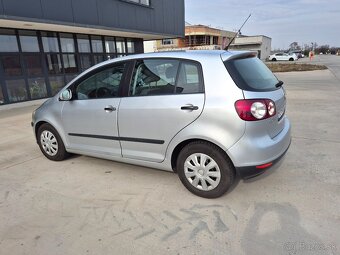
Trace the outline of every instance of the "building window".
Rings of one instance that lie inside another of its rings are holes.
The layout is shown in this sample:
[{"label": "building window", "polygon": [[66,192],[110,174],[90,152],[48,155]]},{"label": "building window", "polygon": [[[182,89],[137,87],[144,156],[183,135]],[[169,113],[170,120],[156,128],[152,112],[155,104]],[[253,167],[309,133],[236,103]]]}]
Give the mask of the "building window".
[{"label": "building window", "polygon": [[128,53],[135,53],[135,45],[133,41],[131,40],[127,40],[127,45]]},{"label": "building window", "polygon": [[215,36],[213,38],[213,45],[218,45],[218,43],[219,37]]},{"label": "building window", "polygon": [[19,35],[21,46],[22,51],[25,52],[40,52],[39,48],[38,39],[35,31],[29,31],[21,30],[20,32],[19,30]]},{"label": "building window", "polygon": [[26,71],[29,77],[30,76],[38,76],[43,75],[42,66],[41,56],[39,55],[25,55],[24,58],[24,60]]},{"label": "building window", "polygon": [[[0,73],[4,75],[0,79],[0,104],[24,101],[26,100],[43,98],[55,95],[64,86],[81,72],[89,68],[95,64],[111,59],[139,52],[138,42],[133,38],[128,38],[109,36],[82,34],[78,34],[62,32],[16,29],[10,29],[0,28]],[[134,1],[139,4],[150,5],[149,1],[141,1]]]},{"label": "building window", "polygon": [[46,56],[46,60],[48,72],[50,74],[61,74],[62,72],[62,68],[60,56],[59,54],[47,54]]},{"label": "building window", "polygon": [[103,45],[102,40],[100,36],[91,36],[92,52],[95,53],[102,53],[103,51]]},{"label": "building window", "polygon": [[76,58],[74,54],[63,54],[63,59],[64,69],[65,73],[77,73],[78,71],[77,65]]},{"label": "building window", "polygon": [[29,78],[28,81],[29,88],[30,94],[32,99],[36,99],[43,98],[47,96],[47,93],[45,79],[46,78],[40,77],[36,78]]},{"label": "building window", "polygon": [[77,74],[68,74],[70,75],[65,75],[66,84],[67,83],[68,83],[74,79],[76,76],[77,78]]},{"label": "building window", "polygon": [[60,39],[62,52],[75,52],[75,48],[73,36],[72,34],[67,34],[63,33],[61,34],[60,35]]},{"label": "building window", "polygon": [[105,47],[106,53],[115,53],[116,51],[116,49],[114,37],[105,37]]},{"label": "building window", "polygon": [[142,5],[150,6],[150,0],[124,0],[122,1],[129,2],[130,2]]},{"label": "building window", "polygon": [[84,53],[90,53],[91,51],[89,37],[86,35],[77,35],[77,39],[78,47],[79,52]]},{"label": "building window", "polygon": [[16,102],[28,100],[27,93],[25,82],[23,79],[18,79],[20,80],[7,80],[6,83],[7,90],[10,103],[11,102]]},{"label": "building window", "polygon": [[0,52],[18,52],[18,45],[16,36],[14,30],[6,29],[0,29]]},{"label": "building window", "polygon": [[103,55],[94,55],[94,65],[95,65],[104,61],[105,61],[105,56]]},{"label": "building window", "polygon": [[51,86],[52,95],[54,95],[58,93],[61,88],[65,86],[64,77],[62,76],[50,76],[49,78],[50,88]]},{"label": "building window", "polygon": [[163,39],[162,41],[162,45],[173,45],[174,44],[174,40],[172,39]]},{"label": "building window", "polygon": [[81,54],[79,58],[80,60],[80,67],[81,71],[85,71],[86,70],[92,66],[91,61],[91,55],[87,54]]},{"label": "building window", "polygon": [[125,40],[121,38],[120,39],[116,39],[117,53],[126,53]]},{"label": "building window", "polygon": [[0,85],[0,104],[4,104],[5,102],[1,87]]},{"label": "building window", "polygon": [[57,34],[53,32],[42,32],[42,40],[43,44],[44,52],[58,52],[60,51],[58,41]]},{"label": "building window", "polygon": [[5,56],[1,58],[3,67],[4,69],[5,76],[9,77],[14,76],[20,76],[22,75],[22,71],[21,67],[20,58],[17,54],[16,56]]}]

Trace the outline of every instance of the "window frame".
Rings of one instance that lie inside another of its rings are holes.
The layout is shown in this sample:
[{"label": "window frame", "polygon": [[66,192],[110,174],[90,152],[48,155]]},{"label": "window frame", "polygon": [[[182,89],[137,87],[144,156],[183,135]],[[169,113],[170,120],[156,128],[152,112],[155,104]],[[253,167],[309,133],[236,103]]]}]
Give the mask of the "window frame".
[{"label": "window frame", "polygon": [[[70,89],[72,93],[72,97],[71,101],[77,101],[96,100],[100,100],[114,98],[121,98],[123,94],[122,92],[125,85],[128,77],[129,67],[129,62],[127,61],[120,61],[112,63],[106,64],[88,72],[81,76],[71,84],[65,88]],[[83,82],[95,75],[100,73],[101,72],[114,67],[123,64],[125,64],[124,70],[121,81],[120,82],[118,92],[118,97],[98,98],[78,99],[77,97],[76,90],[79,85]],[[62,89],[61,88],[60,92],[64,90],[66,89]]]},{"label": "window frame", "polygon": [[[198,61],[190,59],[179,58],[165,57],[158,57],[154,58],[138,58],[131,60],[130,66],[129,69],[129,79],[125,89],[124,90],[124,97],[145,97],[164,96],[175,96],[195,94],[205,94],[205,85],[204,80],[203,69],[201,63]],[[179,64],[177,72],[176,77],[174,88],[174,92],[172,94],[156,95],[130,95],[129,91],[134,77],[133,76],[135,68],[136,62],[140,61],[140,60],[144,61],[145,60],[178,60]],[[196,64],[195,65],[197,66],[199,75],[199,86],[200,90],[199,92],[191,93],[176,93],[177,83],[178,85],[179,73],[183,62]]]},{"label": "window frame", "polygon": [[162,39],[161,43],[162,43],[163,46],[175,45],[174,39],[173,38],[170,38],[166,39]]}]

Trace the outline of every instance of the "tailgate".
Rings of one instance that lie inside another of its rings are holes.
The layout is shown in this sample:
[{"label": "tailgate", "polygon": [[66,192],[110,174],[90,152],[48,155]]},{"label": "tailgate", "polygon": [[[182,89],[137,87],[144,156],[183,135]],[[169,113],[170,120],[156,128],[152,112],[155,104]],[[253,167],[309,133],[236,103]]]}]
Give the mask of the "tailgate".
[{"label": "tailgate", "polygon": [[279,88],[279,89],[272,91],[265,92],[261,92],[243,91],[245,100],[246,99],[255,99],[259,98],[264,99],[270,99],[275,103],[276,109],[276,113],[273,117],[263,120],[260,121],[266,129],[267,132],[270,137],[273,138],[277,135],[283,130],[284,126],[284,119],[286,107],[286,99],[285,92],[283,88]]}]

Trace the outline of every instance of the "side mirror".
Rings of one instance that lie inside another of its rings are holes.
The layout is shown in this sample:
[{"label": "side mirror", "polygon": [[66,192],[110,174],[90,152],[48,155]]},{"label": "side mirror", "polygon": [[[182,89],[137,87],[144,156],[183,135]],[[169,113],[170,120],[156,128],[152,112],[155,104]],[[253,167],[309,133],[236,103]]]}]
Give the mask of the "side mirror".
[{"label": "side mirror", "polygon": [[60,94],[59,99],[61,101],[70,101],[72,98],[72,93],[70,89],[66,89],[68,90],[65,90]]}]

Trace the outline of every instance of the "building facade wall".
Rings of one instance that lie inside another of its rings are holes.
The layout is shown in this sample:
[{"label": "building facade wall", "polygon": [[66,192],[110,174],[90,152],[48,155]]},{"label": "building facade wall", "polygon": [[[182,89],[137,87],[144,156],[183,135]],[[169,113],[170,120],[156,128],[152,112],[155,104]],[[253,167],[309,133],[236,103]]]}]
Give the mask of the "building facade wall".
[{"label": "building facade wall", "polygon": [[271,38],[264,36],[260,35],[262,36],[247,36],[235,38],[235,40],[231,46],[230,45],[230,50],[242,50],[257,51],[260,59],[264,60],[269,57],[271,50]]},{"label": "building facade wall", "polygon": [[66,33],[60,33],[49,31],[24,30],[0,28],[0,104],[5,104],[44,98],[53,96],[63,87],[80,73],[94,65],[106,60],[123,56],[143,52],[143,40],[134,38],[126,38],[97,35],[78,34]]},{"label": "building facade wall", "polygon": [[175,37],[184,35],[184,0],[149,0],[150,6],[135,4],[134,1],[122,0],[24,0],[0,0],[0,18],[19,20],[24,20],[41,22],[46,23],[61,24],[84,25],[88,27],[113,29],[167,35]]},{"label": "building facade wall", "polygon": [[80,73],[90,67],[105,60],[127,55],[144,52],[143,38],[149,38],[153,39],[184,36],[184,0],[36,0],[0,0],[0,104],[7,104],[49,97],[55,95],[59,90]]}]

